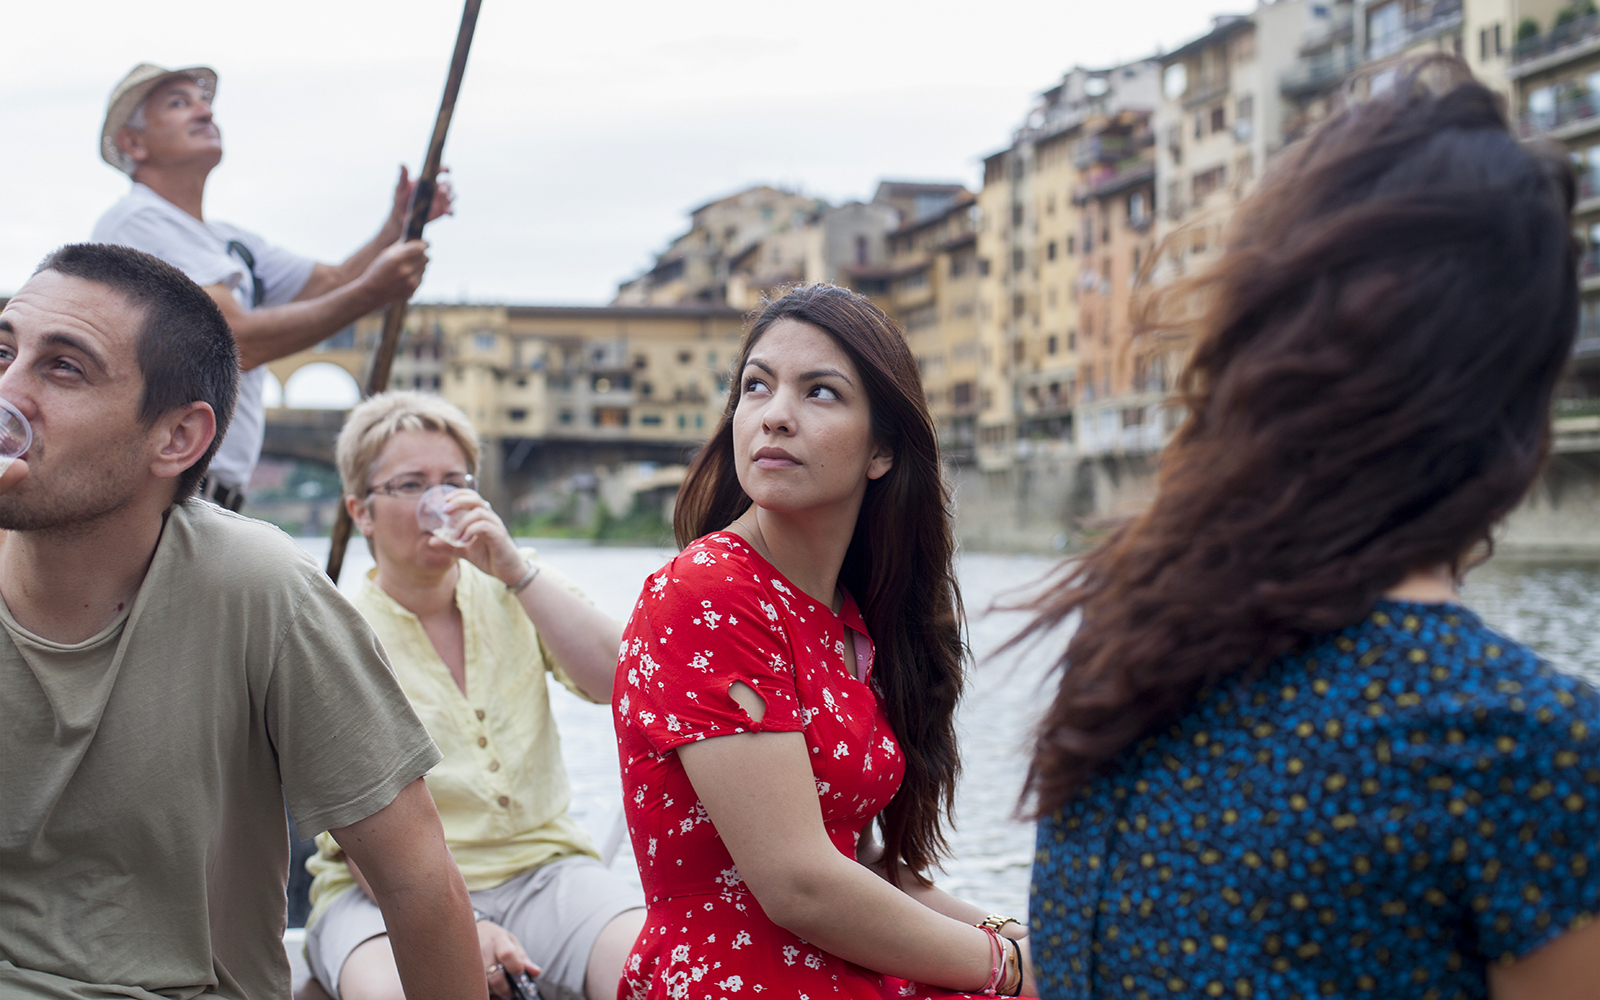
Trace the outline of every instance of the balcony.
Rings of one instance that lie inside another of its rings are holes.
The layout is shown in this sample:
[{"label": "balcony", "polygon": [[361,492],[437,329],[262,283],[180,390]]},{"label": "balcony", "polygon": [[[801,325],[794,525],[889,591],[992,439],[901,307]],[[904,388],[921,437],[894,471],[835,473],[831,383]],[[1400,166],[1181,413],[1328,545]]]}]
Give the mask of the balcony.
[{"label": "balcony", "polygon": [[1461,25],[1463,18],[1463,0],[1434,0],[1434,2],[1419,4],[1407,13],[1405,23],[1408,44]]},{"label": "balcony", "polygon": [[1591,47],[1600,42],[1600,13],[1588,15],[1553,27],[1548,33],[1524,40],[1513,47],[1511,76],[1518,77],[1560,61],[1566,56],[1576,54],[1579,47]]},{"label": "balcony", "polygon": [[1311,26],[1307,28],[1303,39],[1302,52],[1309,52],[1318,48],[1336,44],[1349,40],[1353,37],[1354,27],[1353,11],[1348,6],[1339,11],[1330,11],[1326,16],[1318,17],[1314,14]]},{"label": "balcony", "polygon": [[1229,82],[1226,74],[1218,74],[1208,79],[1200,79],[1186,91],[1182,99],[1183,107],[1188,110],[1225,96],[1229,90]]},{"label": "balcony", "polygon": [[1577,195],[1578,201],[1575,207],[1575,214],[1586,214],[1600,209],[1600,174],[1600,169],[1589,169],[1579,174],[1577,180]]},{"label": "balcony", "polygon": [[[1590,314],[1580,321],[1578,334],[1574,344],[1573,355],[1575,359],[1584,360],[1600,357],[1600,316]],[[1596,400],[1596,405],[1600,405],[1600,400]]]},{"label": "balcony", "polygon": [[1081,204],[1091,198],[1106,196],[1137,185],[1153,182],[1157,166],[1152,160],[1133,158],[1111,166],[1102,166],[1088,172],[1088,183],[1076,191],[1073,198],[1074,203]]},{"label": "balcony", "polygon": [[1518,125],[1521,136],[1527,138],[1537,133],[1554,131],[1578,123],[1588,123],[1600,116],[1600,102],[1594,92],[1573,91],[1571,96],[1555,102],[1553,108],[1531,109],[1519,116]]},{"label": "balcony", "polygon": [[1360,65],[1361,61],[1353,48],[1345,47],[1335,50],[1331,49],[1300,60],[1280,78],[1280,92],[1287,97],[1304,97],[1335,86]]}]

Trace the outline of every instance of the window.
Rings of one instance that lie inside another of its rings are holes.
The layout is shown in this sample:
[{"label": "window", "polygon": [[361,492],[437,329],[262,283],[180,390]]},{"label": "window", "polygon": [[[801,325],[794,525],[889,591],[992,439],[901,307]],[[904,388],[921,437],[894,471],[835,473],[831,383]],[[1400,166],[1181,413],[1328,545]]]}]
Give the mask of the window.
[{"label": "window", "polygon": [[518,422],[526,420],[528,413],[527,409],[518,408],[508,409],[508,416],[511,421]]},{"label": "window", "polygon": [[974,386],[971,381],[956,383],[952,388],[952,402],[957,406],[967,406],[972,403]]},{"label": "window", "polygon": [[642,414],[639,421],[641,425],[648,426],[658,426],[662,424],[662,417],[658,414]]},{"label": "window", "polygon": [[1253,95],[1246,95],[1239,98],[1236,104],[1236,119],[1239,121],[1249,121],[1253,119]]},{"label": "window", "polygon": [[691,363],[691,353],[688,351],[680,351],[677,356],[678,363],[681,365],[687,365]]},{"label": "window", "polygon": [[1013,296],[1012,313],[1013,317],[1022,317],[1026,312],[1026,296],[1020,293]]},{"label": "window", "polygon": [[1019,272],[1025,269],[1025,252],[1021,249],[1017,249],[1013,251],[1012,267],[1013,271]]},{"label": "window", "polygon": [[495,346],[495,338],[494,334],[481,333],[474,335],[474,344],[476,350],[483,351],[492,351]]},{"label": "window", "polygon": [[1022,225],[1024,220],[1024,210],[1022,204],[1014,204],[1012,207],[1012,224],[1014,227]]},{"label": "window", "polygon": [[1555,125],[1557,86],[1551,85],[1534,90],[1528,96],[1527,111],[1532,124],[1537,128],[1547,129]]},{"label": "window", "polygon": [[986,258],[979,258],[977,261],[977,271],[979,276],[988,276],[990,273],[990,261]]},{"label": "window", "polygon": [[1204,120],[1202,114],[1196,113],[1193,120],[1194,128],[1194,137],[1197,141],[1202,138],[1204,134],[1203,127]]},{"label": "window", "polygon": [[573,411],[564,409],[559,412],[558,419],[559,423],[566,425],[571,425],[574,421],[574,415]]},{"label": "window", "polygon": [[653,384],[647,381],[640,383],[639,390],[641,396],[645,397],[649,397],[653,395]]},{"label": "window", "polygon": [[1480,30],[1480,61],[1484,61],[1489,58],[1490,50],[1490,32],[1488,28]]},{"label": "window", "polygon": [[1068,235],[1066,242],[1066,253],[1070,256],[1075,254],[1075,236]]},{"label": "window", "polygon": [[648,365],[648,357],[644,354],[637,354],[634,359],[634,368],[640,370],[645,369]]},{"label": "window", "polygon": [[1067,337],[1067,351],[1075,351],[1076,347],[1076,330],[1069,330]]},{"label": "window", "polygon": [[1046,214],[1054,216],[1056,204],[1055,201],[1055,196],[1052,194],[1047,197]]},{"label": "window", "polygon": [[1504,47],[1503,40],[1502,25],[1497,22],[1493,28],[1493,47],[1495,55],[1499,56],[1504,54]]},{"label": "window", "polygon": [[1404,45],[1405,35],[1401,0],[1391,0],[1381,6],[1368,9],[1367,22],[1368,57],[1372,59],[1382,58],[1399,51]]},{"label": "window", "polygon": [[681,430],[686,428],[686,416],[680,412],[677,416],[677,427]]},{"label": "window", "polygon": [[869,244],[867,236],[863,235],[858,235],[855,239],[855,257],[857,265],[863,265],[869,263]]},{"label": "window", "polygon": [[1134,225],[1141,225],[1149,219],[1149,208],[1145,193],[1141,191],[1130,194],[1127,200],[1127,220]]},{"label": "window", "polygon": [[1047,339],[1046,349],[1048,354],[1054,356],[1058,351],[1058,337],[1054,334],[1050,334]]},{"label": "window", "polygon": [[1047,245],[1047,260],[1054,261],[1057,257],[1057,243],[1054,241],[1050,241]]},{"label": "window", "polygon": [[949,273],[951,277],[961,277],[968,271],[968,258],[962,254],[955,254],[950,257],[949,264]]},{"label": "window", "polygon": [[1192,180],[1192,197],[1194,201],[1199,202],[1212,192],[1225,184],[1226,168],[1221,165],[1196,174]]},{"label": "window", "polygon": [[1210,132],[1215,133],[1226,130],[1226,116],[1224,106],[1218,105],[1211,110],[1210,115]]},{"label": "window", "polygon": [[1026,356],[1026,347],[1024,342],[1020,339],[1013,342],[1013,357],[1015,362],[1021,362],[1025,360]]}]

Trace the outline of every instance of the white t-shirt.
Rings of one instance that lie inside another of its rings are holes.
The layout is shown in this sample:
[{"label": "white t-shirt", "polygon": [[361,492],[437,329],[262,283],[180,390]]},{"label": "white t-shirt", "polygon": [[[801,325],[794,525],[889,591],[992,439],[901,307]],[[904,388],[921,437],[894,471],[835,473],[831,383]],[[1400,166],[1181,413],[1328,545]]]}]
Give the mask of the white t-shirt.
[{"label": "white t-shirt", "polygon": [[[272,245],[256,234],[225,223],[199,221],[142,184],[134,183],[129,194],[112,206],[95,225],[91,238],[94,242],[120,245],[146,252],[178,268],[201,287],[218,284],[228,285],[244,311],[252,310],[253,282],[243,259],[227,247],[231,240],[243,244],[254,258],[254,273],[264,284],[263,306],[279,306],[293,301],[308,280],[315,262]],[[210,465],[210,475],[223,485],[242,490],[248,485],[264,441],[264,407],[262,397],[266,368],[261,365],[242,374],[235,411],[227,434]]]}]

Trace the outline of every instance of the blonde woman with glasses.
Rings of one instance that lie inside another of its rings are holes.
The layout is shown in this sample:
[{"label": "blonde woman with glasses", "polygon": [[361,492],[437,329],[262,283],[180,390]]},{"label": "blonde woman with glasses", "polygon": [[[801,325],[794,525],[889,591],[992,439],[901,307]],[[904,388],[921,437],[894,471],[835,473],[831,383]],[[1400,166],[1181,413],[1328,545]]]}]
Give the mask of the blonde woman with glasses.
[{"label": "blonde woman with glasses", "polygon": [[[621,629],[530,550],[517,548],[500,518],[473,488],[479,453],[476,432],[461,410],[433,395],[392,391],[367,400],[352,411],[338,440],[337,457],[347,507],[377,561],[354,602],[375,630],[409,699],[445,758],[425,780],[438,806],[448,844],[472,893],[489,993],[506,998],[523,972],[535,975],[545,1000],[614,999],[624,958],[644,919],[640,891],[601,865],[589,838],[567,814],[570,792],[545,686],[547,672],[587,701],[609,704]],[[315,875],[306,955],[317,980],[338,1000],[397,1000],[403,995],[381,913],[370,899],[360,873],[326,836],[308,867]],[[441,484],[451,488],[443,504],[453,542],[426,530],[418,521],[418,502],[426,491]],[[351,733],[352,753],[360,750],[360,729]]]}]

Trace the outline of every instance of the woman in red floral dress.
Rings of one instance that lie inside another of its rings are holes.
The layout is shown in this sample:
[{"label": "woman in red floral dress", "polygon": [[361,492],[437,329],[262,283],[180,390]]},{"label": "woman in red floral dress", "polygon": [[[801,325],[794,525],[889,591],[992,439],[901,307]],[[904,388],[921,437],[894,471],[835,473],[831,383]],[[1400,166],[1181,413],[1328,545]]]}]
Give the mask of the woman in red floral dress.
[{"label": "woman in red floral dress", "polygon": [[945,847],[940,821],[952,802],[957,764],[952,716],[964,676],[947,504],[935,436],[913,358],[895,326],[863,297],[825,284],[800,289],[768,305],[747,336],[727,412],[681,490],[674,524],[684,551],[646,583],[624,637],[613,701],[628,822],[649,906],[646,923],[625,966],[619,998],[700,998],[945,997],[965,992],[1034,993],[1022,926],[942,893],[925,876]]}]

